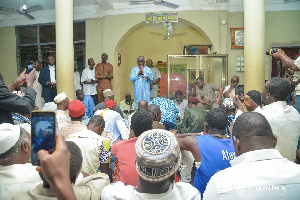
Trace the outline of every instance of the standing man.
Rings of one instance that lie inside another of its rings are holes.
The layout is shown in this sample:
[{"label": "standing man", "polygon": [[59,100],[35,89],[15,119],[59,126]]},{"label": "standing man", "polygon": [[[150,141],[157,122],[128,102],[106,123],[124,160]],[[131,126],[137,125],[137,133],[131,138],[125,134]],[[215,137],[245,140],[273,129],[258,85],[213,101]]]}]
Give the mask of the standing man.
[{"label": "standing man", "polygon": [[92,97],[95,105],[99,104],[98,103],[97,96],[97,91],[96,89],[97,85],[97,81],[98,81],[95,76],[95,70],[94,65],[95,67],[95,63],[93,58],[89,58],[88,61],[88,63],[89,67],[83,70],[81,80],[82,85],[83,83],[83,89],[84,95],[88,95]]},{"label": "standing man", "polygon": [[111,79],[113,79],[113,66],[109,63],[106,62],[108,58],[108,55],[105,53],[103,53],[101,57],[102,58],[102,62],[96,65],[95,71],[95,75],[96,79],[98,79],[97,91],[98,103],[101,103],[103,100],[103,91],[107,89],[113,89],[111,83]]},{"label": "standing man", "polygon": [[74,61],[74,87],[75,93],[77,90],[81,90],[82,88],[80,82],[80,73],[76,70],[78,69],[78,65],[76,61]]},{"label": "standing man", "polygon": [[235,95],[236,88],[237,84],[238,86],[239,80],[239,76],[236,76],[236,75],[232,77],[231,80],[231,84],[226,86],[223,92],[224,99],[225,98],[233,98],[236,94]]},{"label": "standing man", "polygon": [[40,74],[41,66],[41,62],[39,61],[35,61],[33,66],[36,70],[36,79],[33,84],[33,88],[36,92],[37,93],[36,98],[36,102],[35,102],[39,109],[42,109],[45,103],[45,102],[41,95],[42,93],[42,86],[38,81],[39,76]]},{"label": "standing man", "polygon": [[287,67],[295,72],[294,75],[294,79],[296,80],[294,84],[296,85],[295,92],[295,104],[294,106],[296,110],[300,113],[300,84],[298,84],[300,79],[300,56],[295,60],[294,60],[287,56],[283,50],[282,49],[278,49],[276,53],[275,53],[271,55],[276,59],[280,59]]},{"label": "standing man", "polygon": [[[204,83],[204,81],[203,77],[199,76],[196,80],[196,96],[199,102],[198,107],[200,107],[206,110],[209,110],[213,108],[219,108],[220,106],[220,101],[223,91],[223,90],[222,86],[217,86],[216,84],[210,83]],[[219,91],[219,93],[217,97],[216,96],[215,91]]]},{"label": "standing man", "polygon": [[52,102],[57,94],[56,83],[56,74],[55,57],[53,56],[48,56],[48,66],[45,67],[41,69],[40,75],[38,81],[42,86],[42,97],[44,98],[45,102],[45,103]]},{"label": "standing man", "polygon": [[158,97],[158,82],[160,81],[161,77],[160,71],[156,68],[153,67],[153,63],[151,59],[148,59],[146,62],[146,64],[151,70],[153,74],[154,80],[154,81],[150,83],[151,97],[150,97],[151,99],[154,98]]},{"label": "standing man", "polygon": [[153,74],[150,68],[146,66],[144,66],[145,61],[144,60],[144,56],[139,56],[137,59],[138,66],[136,66],[131,70],[130,81],[133,82],[133,88],[135,100],[135,108],[137,111],[138,102],[141,100],[146,100],[149,104],[150,102],[150,84],[154,79]]}]

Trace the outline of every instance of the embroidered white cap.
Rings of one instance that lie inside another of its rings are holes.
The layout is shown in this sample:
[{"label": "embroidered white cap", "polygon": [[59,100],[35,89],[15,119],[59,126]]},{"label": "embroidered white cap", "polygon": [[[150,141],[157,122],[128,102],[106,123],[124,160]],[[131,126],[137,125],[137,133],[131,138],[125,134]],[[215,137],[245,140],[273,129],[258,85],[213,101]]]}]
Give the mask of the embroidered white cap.
[{"label": "embroidered white cap", "polygon": [[18,124],[16,125],[22,128],[27,132],[30,134],[31,134],[31,125],[27,123],[20,123],[22,124]]},{"label": "embroidered white cap", "polygon": [[16,144],[19,139],[20,135],[20,127],[15,125],[12,125],[8,123],[4,123],[0,125],[0,154],[2,154],[6,152],[12,147]]},{"label": "embroidered white cap", "polygon": [[54,102],[57,104],[61,102],[62,101],[67,98],[67,95],[63,92],[59,94],[54,98]]}]

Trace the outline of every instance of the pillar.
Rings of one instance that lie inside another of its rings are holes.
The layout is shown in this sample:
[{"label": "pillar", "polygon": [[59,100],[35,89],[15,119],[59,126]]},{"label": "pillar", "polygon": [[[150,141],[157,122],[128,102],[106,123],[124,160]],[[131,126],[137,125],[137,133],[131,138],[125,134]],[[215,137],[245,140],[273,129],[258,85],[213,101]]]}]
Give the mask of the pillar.
[{"label": "pillar", "polygon": [[264,85],[265,75],[265,64],[264,60],[266,55],[265,54],[265,0],[244,0],[244,61],[244,83],[245,87],[244,89],[245,93],[251,90],[256,90],[261,92]]},{"label": "pillar", "polygon": [[65,92],[68,97],[69,97],[70,101],[74,99],[75,95],[74,88],[74,58],[73,35],[73,0],[55,0],[55,17],[56,39],[56,73],[57,89],[57,93]]}]

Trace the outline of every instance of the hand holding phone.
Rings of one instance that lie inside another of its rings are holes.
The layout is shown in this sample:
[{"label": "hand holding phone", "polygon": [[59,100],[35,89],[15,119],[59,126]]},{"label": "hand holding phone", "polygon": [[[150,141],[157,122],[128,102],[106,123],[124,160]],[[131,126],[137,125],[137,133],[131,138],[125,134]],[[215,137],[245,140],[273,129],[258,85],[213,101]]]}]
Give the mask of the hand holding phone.
[{"label": "hand holding phone", "polygon": [[31,157],[32,165],[40,166],[40,161],[37,156],[37,152],[42,149],[47,151],[51,153],[55,150],[55,146],[56,126],[56,119],[55,112],[51,111],[32,111],[31,114],[31,123],[32,121],[31,128]]}]

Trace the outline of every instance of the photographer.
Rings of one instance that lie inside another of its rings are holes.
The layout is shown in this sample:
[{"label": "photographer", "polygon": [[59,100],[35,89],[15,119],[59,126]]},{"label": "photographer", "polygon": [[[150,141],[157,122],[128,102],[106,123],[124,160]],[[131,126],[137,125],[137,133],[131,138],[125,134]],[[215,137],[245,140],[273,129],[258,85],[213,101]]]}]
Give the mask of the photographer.
[{"label": "photographer", "polygon": [[286,55],[284,51],[282,49],[278,49],[276,53],[270,54],[276,59],[280,59],[287,67],[295,72],[294,75],[295,82],[294,84],[296,85],[295,92],[295,106],[294,106],[299,113],[300,113],[300,85],[298,84],[300,79],[300,57],[299,57],[295,60],[294,60]]}]

